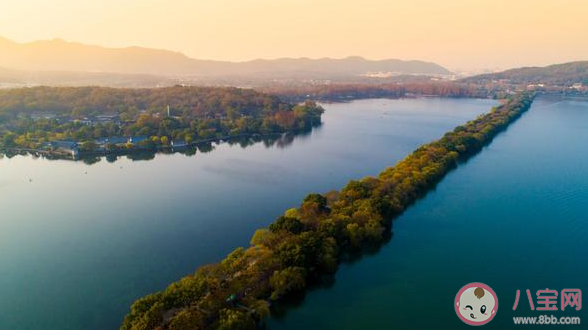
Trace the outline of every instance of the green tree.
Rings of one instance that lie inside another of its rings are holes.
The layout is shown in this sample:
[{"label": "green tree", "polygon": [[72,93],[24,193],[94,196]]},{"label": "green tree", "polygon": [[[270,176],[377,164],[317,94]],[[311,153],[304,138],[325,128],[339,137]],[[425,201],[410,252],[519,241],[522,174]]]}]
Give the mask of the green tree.
[{"label": "green tree", "polygon": [[82,143],[80,147],[80,151],[88,152],[95,151],[98,147],[98,145],[93,141],[86,141]]},{"label": "green tree", "polygon": [[306,273],[305,269],[301,267],[289,267],[283,270],[274,272],[270,279],[270,287],[272,288],[271,299],[276,300],[285,295],[292,292],[299,291],[304,289],[306,285],[306,278],[305,280]]},{"label": "green tree", "polygon": [[13,147],[15,146],[15,142],[14,142],[17,136],[17,135],[11,132],[9,132],[4,135],[2,139],[2,145],[6,147]]},{"label": "green tree", "polygon": [[275,272],[270,279],[270,286],[272,289],[271,299],[276,300],[285,295],[289,293],[298,291],[303,290],[306,286],[306,271],[301,267],[289,267],[285,269]]},{"label": "green tree", "polygon": [[220,311],[219,325],[217,330],[253,330],[256,328],[256,324],[254,320],[245,312],[240,310],[230,309],[224,309]]}]

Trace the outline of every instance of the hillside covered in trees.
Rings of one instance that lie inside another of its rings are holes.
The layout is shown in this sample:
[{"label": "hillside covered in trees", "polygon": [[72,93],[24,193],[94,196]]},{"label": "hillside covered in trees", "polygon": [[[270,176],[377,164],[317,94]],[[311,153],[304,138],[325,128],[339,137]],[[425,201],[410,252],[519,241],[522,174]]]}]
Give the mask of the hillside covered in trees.
[{"label": "hillside covered in trees", "polygon": [[298,105],[283,102],[277,97],[246,89],[202,87],[177,87],[146,89],[119,89],[95,87],[69,88],[44,87],[0,90],[0,148],[40,148],[48,141],[65,140],[81,142],[92,148],[95,140],[116,136],[146,136],[141,147],[151,148],[177,140],[189,143],[199,140],[247,134],[267,134],[306,130],[320,123],[323,109],[311,102]]},{"label": "hillside covered in trees", "polygon": [[[242,62],[233,62],[195,59],[174,51],[138,47],[112,48],[67,41],[61,39],[43,40],[24,43],[15,42],[0,36],[0,67],[33,73],[54,72],[65,72],[74,73],[86,81],[99,81],[100,77],[90,74],[97,72],[127,75],[135,75],[139,74],[162,78],[171,77],[195,77],[205,79],[213,77],[234,77],[247,76],[253,78],[262,78],[266,81],[282,77],[299,77],[307,79],[332,79],[338,77],[351,77],[370,72],[393,72],[403,74],[452,74],[449,70],[435,63],[415,60],[406,61],[397,59],[371,60],[356,56],[341,58],[322,58],[318,59],[302,58],[259,59]],[[32,74],[24,77],[27,82],[39,82]],[[120,77],[125,80],[132,77]],[[54,77],[59,81],[64,82],[58,77]]]},{"label": "hillside covered in trees", "polygon": [[491,95],[491,91],[483,87],[473,84],[460,83],[436,81],[426,81],[428,82],[360,83],[349,84],[341,83],[314,85],[303,85],[289,86],[279,85],[260,87],[259,90],[269,94],[276,95],[285,100],[294,101],[298,101],[308,99],[324,101],[347,101],[356,99],[379,98],[393,98],[404,97],[413,95],[426,96],[457,97],[478,97],[485,98]]},{"label": "hillside covered in trees", "polygon": [[529,67],[513,69],[497,73],[479,75],[463,79],[462,82],[483,84],[500,80],[507,80],[514,84],[540,84],[564,86],[570,86],[576,83],[581,83],[588,86],[588,61],[572,62],[552,65],[544,67]]},{"label": "hillside covered in trees", "polygon": [[321,274],[334,273],[344,255],[371,246],[382,244],[390,230],[392,221],[420,196],[432,188],[460,161],[472,156],[530,107],[533,97],[531,93],[521,93],[511,97],[506,103],[447,133],[440,139],[420,147],[393,167],[388,168],[377,176],[349,182],[342,190],[324,194],[309,194],[299,207],[288,210],[267,228],[256,231],[251,240],[251,246],[235,250],[221,262],[201,267],[196,272],[172,284],[165,290],[137,300],[124,320],[120,330],[187,330],[200,329],[233,330],[253,330],[270,312],[270,304],[294,292],[304,290],[310,282]]}]

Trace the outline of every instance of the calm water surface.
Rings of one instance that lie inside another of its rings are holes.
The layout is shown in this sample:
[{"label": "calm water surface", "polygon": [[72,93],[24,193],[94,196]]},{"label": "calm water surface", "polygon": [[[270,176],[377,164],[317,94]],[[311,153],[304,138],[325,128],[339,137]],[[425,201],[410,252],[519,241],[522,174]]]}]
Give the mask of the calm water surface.
[{"label": "calm water surface", "polygon": [[[539,98],[525,115],[499,136],[480,154],[448,175],[435,190],[413,206],[395,222],[393,239],[375,255],[366,256],[352,264],[343,264],[330,287],[311,291],[300,304],[268,322],[270,330],[308,329],[335,330],[393,329],[472,329],[455,316],[453,301],[459,289],[469,282],[483,282],[492,287],[499,298],[498,314],[484,329],[516,329],[522,327],[513,325],[513,317],[549,315],[582,317],[583,325],[558,326],[564,329],[586,329],[588,307],[574,313],[530,311],[525,289],[536,291],[548,288],[560,291],[565,288],[579,288],[588,291],[588,109],[588,103],[569,100]],[[522,294],[517,311],[512,311],[517,289]]]},{"label": "calm water surface", "polygon": [[[440,137],[443,133],[489,109],[496,102],[487,100],[427,99],[371,100],[325,105],[324,125],[307,136],[297,138],[290,144],[268,147],[261,143],[245,148],[236,145],[220,144],[210,153],[198,153],[194,156],[159,154],[151,161],[132,161],[124,157],[113,163],[104,160],[94,165],[68,161],[51,161],[20,156],[0,159],[0,330],[116,330],[130,305],[138,297],[164,288],[171,282],[191,272],[199,265],[216,261],[238,246],[246,245],[255,229],[267,225],[287,208],[297,206],[307,193],[341,188],[348,180],[374,174],[399,160],[421,144]],[[308,313],[303,311],[284,321],[291,327]],[[317,299],[312,297],[309,306]]]}]

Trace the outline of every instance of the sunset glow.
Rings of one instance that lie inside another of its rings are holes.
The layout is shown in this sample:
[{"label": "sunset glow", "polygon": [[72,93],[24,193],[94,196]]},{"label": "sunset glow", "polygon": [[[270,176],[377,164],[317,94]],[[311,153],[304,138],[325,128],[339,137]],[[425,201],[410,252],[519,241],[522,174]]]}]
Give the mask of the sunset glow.
[{"label": "sunset glow", "polygon": [[544,65],[588,58],[588,27],[585,20],[588,15],[588,2],[581,0],[546,1],[468,0],[437,1],[433,0],[395,1],[374,0],[354,1],[320,0],[250,0],[232,1],[172,0],[81,1],[71,0],[2,0],[0,15],[0,36],[19,42],[28,42],[41,39],[62,38],[66,40],[112,47],[139,46],[175,50],[195,58],[240,61],[259,58],[300,57],[342,57],[357,55],[372,59],[394,58],[433,61],[452,69],[507,68],[526,65]]}]

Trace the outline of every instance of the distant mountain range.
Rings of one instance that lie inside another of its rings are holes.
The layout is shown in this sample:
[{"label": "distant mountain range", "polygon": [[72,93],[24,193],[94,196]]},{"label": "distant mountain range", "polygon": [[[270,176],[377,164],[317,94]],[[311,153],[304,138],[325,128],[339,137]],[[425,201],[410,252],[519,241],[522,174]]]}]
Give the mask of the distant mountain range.
[{"label": "distant mountain range", "polygon": [[[287,58],[271,60],[256,60],[244,62],[231,62],[193,59],[181,53],[169,51],[137,47],[119,48],[109,48],[65,41],[60,39],[19,43],[0,37],[0,67],[7,68],[0,71],[0,79],[12,69],[11,76],[32,78],[61,76],[66,81],[71,78],[93,81],[97,79],[151,79],[187,77],[208,78],[242,77],[261,78],[327,79],[362,75],[371,72],[389,72],[397,74],[426,75],[437,75],[452,74],[449,70],[435,63],[419,61],[405,61],[396,59],[373,61],[358,57],[349,57],[341,59],[329,59]],[[134,75],[130,77],[122,75]]]},{"label": "distant mountain range", "polygon": [[496,73],[479,75],[463,79],[462,82],[477,83],[485,83],[502,80],[507,80],[511,83],[516,84],[539,84],[569,86],[575,83],[579,83],[588,84],[588,61],[572,62],[552,65],[544,67],[528,67],[513,69]]}]

